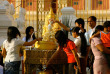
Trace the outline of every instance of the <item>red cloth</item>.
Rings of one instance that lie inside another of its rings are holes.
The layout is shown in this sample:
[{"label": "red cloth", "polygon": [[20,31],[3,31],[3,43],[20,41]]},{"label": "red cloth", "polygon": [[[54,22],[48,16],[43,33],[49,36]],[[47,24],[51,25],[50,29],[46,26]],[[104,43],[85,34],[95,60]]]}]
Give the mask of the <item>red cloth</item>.
[{"label": "red cloth", "polygon": [[68,63],[72,63],[76,62],[74,55],[71,50],[74,50],[76,47],[74,42],[70,40],[67,40],[67,44],[66,47],[63,47],[63,50],[66,52],[68,60]]},{"label": "red cloth", "polygon": [[110,47],[110,32],[106,33],[103,32],[103,31],[99,34],[101,34],[101,40],[104,46],[106,47]]}]

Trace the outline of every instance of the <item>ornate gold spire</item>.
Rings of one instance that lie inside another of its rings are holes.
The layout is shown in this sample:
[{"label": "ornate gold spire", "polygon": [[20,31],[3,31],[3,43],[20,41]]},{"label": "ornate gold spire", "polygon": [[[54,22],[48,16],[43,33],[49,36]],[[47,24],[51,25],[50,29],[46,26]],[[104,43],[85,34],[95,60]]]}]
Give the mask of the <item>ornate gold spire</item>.
[{"label": "ornate gold spire", "polygon": [[55,15],[51,6],[48,16],[50,18],[55,18]]}]

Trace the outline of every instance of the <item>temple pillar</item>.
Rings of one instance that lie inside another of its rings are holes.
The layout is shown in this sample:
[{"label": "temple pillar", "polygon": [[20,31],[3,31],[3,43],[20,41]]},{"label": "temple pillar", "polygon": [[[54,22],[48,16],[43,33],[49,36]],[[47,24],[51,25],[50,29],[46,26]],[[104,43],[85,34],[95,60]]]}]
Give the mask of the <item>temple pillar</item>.
[{"label": "temple pillar", "polygon": [[85,10],[91,10],[91,0],[85,0]]},{"label": "temple pillar", "polygon": [[109,2],[109,11],[110,9],[110,0]]},{"label": "temple pillar", "polygon": [[18,13],[20,8],[19,8],[21,5],[21,0],[15,0],[15,4],[16,2],[15,7],[16,7],[15,10],[18,15]]}]

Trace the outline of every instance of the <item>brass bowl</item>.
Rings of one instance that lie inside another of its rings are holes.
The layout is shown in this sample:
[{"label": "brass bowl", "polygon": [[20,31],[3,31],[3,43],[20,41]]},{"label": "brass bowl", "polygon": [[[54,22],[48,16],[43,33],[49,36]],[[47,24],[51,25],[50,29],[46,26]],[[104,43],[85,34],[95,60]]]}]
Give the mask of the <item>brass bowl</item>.
[{"label": "brass bowl", "polygon": [[51,50],[56,49],[56,44],[54,42],[44,41],[36,41],[35,44],[35,48],[46,50]]}]

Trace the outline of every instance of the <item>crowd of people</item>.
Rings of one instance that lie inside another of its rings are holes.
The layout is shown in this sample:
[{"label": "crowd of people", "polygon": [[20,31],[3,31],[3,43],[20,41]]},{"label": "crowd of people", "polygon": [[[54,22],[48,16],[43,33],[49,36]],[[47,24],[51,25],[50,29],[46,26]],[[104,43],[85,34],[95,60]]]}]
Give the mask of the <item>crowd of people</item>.
[{"label": "crowd of people", "polygon": [[[96,27],[96,24],[97,18],[94,16],[90,16],[88,19],[88,25],[89,25],[91,29],[87,32],[86,29],[84,29],[85,24],[84,19],[80,18],[76,19],[75,22],[75,27],[71,28],[68,27],[63,24],[59,21],[54,20],[50,20],[54,23],[57,23],[65,30],[71,33],[71,35],[76,39],[73,41],[67,37],[65,33],[61,30],[57,31],[55,35],[56,42],[58,43],[58,47],[56,51],[57,52],[61,50],[62,50],[66,53],[67,57],[67,69],[68,69],[66,74],[75,74],[76,70],[75,66],[76,68],[77,66],[79,70],[78,74],[87,74],[86,70],[87,64],[90,68],[90,74],[110,74],[109,68],[110,68],[110,48],[110,21],[105,21],[103,25],[99,25],[98,23]],[[21,61],[21,56],[24,56],[20,53],[22,46],[33,46],[33,44],[37,41],[39,41],[43,39],[41,38],[36,38],[34,34],[34,29],[32,26],[28,26],[26,29],[26,36],[22,39],[19,38],[21,35],[19,31],[16,27],[12,26],[9,26],[7,32],[7,38],[3,43],[2,51],[1,53],[4,58],[5,58],[4,69],[4,73],[7,74],[19,74],[19,70]],[[57,55],[55,52],[49,61],[49,62]],[[90,58],[90,63],[88,63],[88,58]],[[50,63],[47,63],[46,67],[50,66],[48,64]],[[23,61],[22,62],[23,64]]]},{"label": "crowd of people", "polygon": [[[57,50],[57,51],[62,50],[64,50],[66,52],[68,59],[67,58],[68,62],[68,73],[66,74],[75,74],[73,67],[74,66],[76,66],[76,64],[75,64],[76,62],[79,69],[79,73],[77,74],[86,74],[86,70],[87,64],[90,68],[90,74],[110,74],[109,69],[110,56],[109,58],[110,50],[109,51],[110,42],[109,44],[110,40],[110,21],[105,21],[103,25],[98,25],[98,23],[96,27],[96,23],[97,19],[95,16],[90,16],[88,19],[88,25],[89,25],[91,29],[87,32],[86,31],[84,28],[85,23],[83,19],[81,18],[76,19],[75,23],[75,27],[72,28],[72,29],[66,26],[60,22],[55,20],[51,20],[55,23],[58,23],[63,29],[69,32],[71,32],[72,36],[76,39],[74,41],[70,41],[72,40],[64,37],[66,37],[63,31],[58,31],[55,35],[55,37],[59,45],[59,46]],[[53,57],[57,55],[56,52],[49,61],[52,60]],[[76,59],[75,60],[75,61],[72,60]],[[73,56],[75,57],[72,57]],[[88,59],[89,58],[91,59]],[[69,62],[70,61],[72,62]],[[73,71],[70,71],[71,70]]]}]

